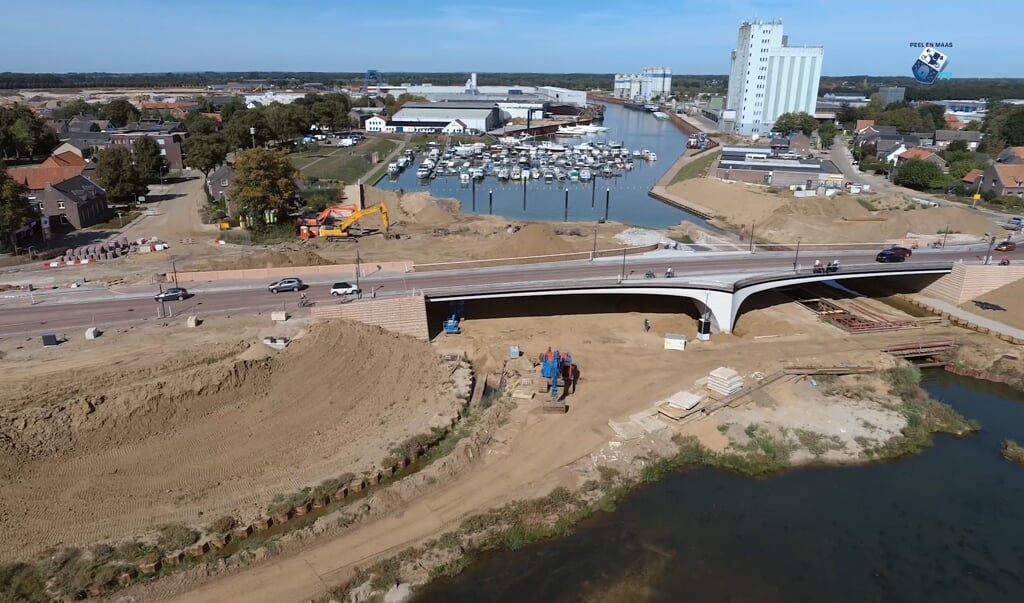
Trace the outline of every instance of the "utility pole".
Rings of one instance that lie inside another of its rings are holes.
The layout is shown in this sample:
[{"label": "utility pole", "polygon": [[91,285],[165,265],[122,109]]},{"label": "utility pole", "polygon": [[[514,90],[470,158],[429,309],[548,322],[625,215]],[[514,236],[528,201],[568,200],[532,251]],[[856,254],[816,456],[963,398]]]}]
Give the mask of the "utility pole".
[{"label": "utility pole", "polygon": [[162,295],[163,291],[162,286],[162,282],[158,280],[158,288],[160,295],[160,303],[158,307],[158,311],[157,318],[165,318],[167,315],[165,303],[164,299]]},{"label": "utility pole", "polygon": [[798,271],[799,255],[800,251],[801,239],[802,238],[798,237],[795,256],[793,264],[794,273]]},{"label": "utility pole", "polygon": [[175,260],[172,259],[172,267],[173,279],[175,287],[178,287],[178,281],[177,277]]},{"label": "utility pole", "polygon": [[594,230],[593,249],[593,253],[592,251],[591,261],[595,261],[597,250],[598,228],[596,225]]},{"label": "utility pole", "polygon": [[942,243],[941,245],[942,249],[944,249],[946,245],[946,241],[949,233],[949,225],[947,224],[944,230],[943,235]]},{"label": "utility pole", "polygon": [[984,174],[978,177],[975,195],[972,199],[972,204],[971,208],[974,209],[977,202],[977,198],[980,194],[980,188],[984,180]]},{"label": "utility pole", "polygon": [[752,255],[754,252],[754,222],[751,225],[750,237],[749,242],[748,250]]},{"label": "utility pole", "polygon": [[567,187],[564,192],[564,217],[563,221],[566,222],[568,221],[568,214],[569,194],[569,190]]},{"label": "utility pole", "polygon": [[626,249],[623,247],[622,264],[620,279],[620,282],[625,281],[626,255]]},{"label": "utility pole", "polygon": [[357,290],[360,289],[360,283],[361,261],[360,254],[357,241],[357,247],[355,272],[356,286]]},{"label": "utility pole", "polygon": [[995,244],[996,238],[995,234],[992,233],[988,249],[984,263],[986,265],[990,264],[992,253],[993,248]]},{"label": "utility pole", "polygon": [[592,178],[592,208],[593,210],[595,206],[596,188],[596,178]]},{"label": "utility pole", "polygon": [[606,195],[605,206],[604,221],[607,222],[608,220],[609,214],[610,192],[610,188],[606,188]]}]

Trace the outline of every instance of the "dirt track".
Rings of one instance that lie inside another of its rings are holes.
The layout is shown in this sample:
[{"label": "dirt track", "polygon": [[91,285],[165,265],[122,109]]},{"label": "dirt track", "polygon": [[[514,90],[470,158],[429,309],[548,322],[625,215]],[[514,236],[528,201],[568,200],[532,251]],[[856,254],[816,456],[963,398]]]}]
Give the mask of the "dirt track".
[{"label": "dirt track", "polygon": [[0,532],[0,561],[24,558],[52,546],[139,535],[155,525],[173,522],[204,526],[225,513],[248,519],[260,513],[274,494],[290,492],[340,474],[367,470],[388,455],[389,449],[410,435],[429,432],[432,420],[454,415],[454,400],[442,391],[448,373],[428,344],[355,324],[319,325],[278,356],[256,341],[269,330],[253,319],[234,320],[220,327],[205,325],[196,330],[168,327],[129,333],[109,333],[94,342],[73,341],[54,350],[5,344],[5,386],[0,403]]}]

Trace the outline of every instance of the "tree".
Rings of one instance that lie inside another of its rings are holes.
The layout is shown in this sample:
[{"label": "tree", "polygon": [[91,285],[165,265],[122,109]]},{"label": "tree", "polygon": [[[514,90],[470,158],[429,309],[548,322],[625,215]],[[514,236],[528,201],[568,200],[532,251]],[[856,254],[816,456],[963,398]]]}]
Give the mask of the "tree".
[{"label": "tree", "polygon": [[53,116],[58,119],[69,119],[76,116],[85,115],[91,115],[95,112],[96,107],[81,99],[76,99],[58,107],[53,113]]},{"label": "tree", "polygon": [[795,112],[791,113],[783,113],[777,118],[771,131],[787,134],[791,132],[799,131],[809,135],[818,128],[819,122],[811,115],[805,112]]},{"label": "tree", "polygon": [[820,145],[822,149],[830,149],[833,143],[837,132],[835,124],[831,121],[826,121],[819,126],[818,133],[820,141]]},{"label": "tree", "polygon": [[139,110],[127,100],[123,99],[117,99],[100,106],[98,112],[101,117],[108,120],[116,127],[123,127],[128,123],[138,121],[141,114]]},{"label": "tree", "polygon": [[134,163],[131,151],[125,146],[116,145],[99,151],[96,172],[96,179],[112,199],[127,203],[133,204],[138,196],[146,194],[148,188],[143,182],[138,169]]},{"label": "tree", "polygon": [[945,112],[944,107],[928,103],[917,108],[922,124],[924,127],[924,131],[939,130],[946,129]]},{"label": "tree", "polygon": [[202,113],[210,113],[214,112],[214,108],[212,100],[208,97],[204,95],[199,95],[194,99],[196,104],[198,105],[198,111]]},{"label": "tree", "polygon": [[836,120],[845,127],[853,128],[857,120],[860,119],[860,111],[856,108],[850,106],[849,104],[843,103],[836,115]]},{"label": "tree", "polygon": [[301,105],[291,104],[286,105],[276,101],[263,109],[269,128],[274,134],[274,138],[278,140],[292,140],[300,137],[310,130],[308,113],[305,107]]},{"label": "tree", "polygon": [[25,186],[10,178],[4,166],[0,163],[0,248],[6,247],[9,242],[12,248],[15,244],[14,233],[28,221],[37,217],[37,213],[27,196],[28,191]]},{"label": "tree", "polygon": [[[267,123],[262,110],[254,109],[247,109],[233,114],[231,118],[224,127],[224,137],[232,148],[251,148],[255,141],[255,146],[264,146],[271,138],[273,133]],[[251,133],[251,128],[255,128],[255,134]]]},{"label": "tree", "polygon": [[164,160],[161,155],[159,145],[155,139],[149,136],[143,136],[136,139],[132,147],[133,158],[140,178],[144,181],[152,181],[160,178],[164,165]]},{"label": "tree", "polygon": [[211,134],[217,132],[218,126],[214,119],[201,114],[197,112],[191,112],[186,117],[185,122],[186,128],[190,135],[205,134]]},{"label": "tree", "polygon": [[48,152],[59,143],[54,132],[25,105],[15,104],[11,106],[0,107],[0,153],[5,158],[13,157],[17,158],[37,156]]},{"label": "tree", "polygon": [[208,133],[206,134],[194,134],[187,138],[185,144],[185,158],[187,165],[201,171],[208,177],[210,172],[219,166],[224,162],[229,151],[229,147],[223,136],[218,133]]},{"label": "tree", "polygon": [[247,109],[245,101],[243,97],[235,96],[231,101],[222,107],[220,112],[224,123],[228,122],[237,112],[244,111]]},{"label": "tree", "polygon": [[898,169],[893,180],[898,186],[903,186],[917,190],[925,190],[931,188],[937,183],[941,182],[943,175],[941,169],[934,163],[922,160],[913,159],[905,162]]},{"label": "tree", "polygon": [[910,107],[902,107],[882,113],[875,121],[877,125],[889,125],[893,126],[901,133],[921,132],[924,128],[920,115],[917,110]]},{"label": "tree", "polygon": [[299,176],[299,172],[290,162],[285,153],[256,148],[239,152],[236,156],[234,177],[229,186],[229,199],[234,208],[233,215],[246,215],[256,224],[267,224],[267,212],[276,212],[277,216],[282,216],[287,212],[296,196],[297,190],[295,179]]}]

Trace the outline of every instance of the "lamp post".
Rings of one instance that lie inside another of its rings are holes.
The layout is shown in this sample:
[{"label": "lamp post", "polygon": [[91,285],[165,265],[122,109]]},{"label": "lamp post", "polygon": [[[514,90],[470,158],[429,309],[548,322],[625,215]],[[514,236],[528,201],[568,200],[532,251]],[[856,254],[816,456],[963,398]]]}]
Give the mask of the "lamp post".
[{"label": "lamp post", "polygon": [[626,249],[623,247],[622,264],[620,279],[620,282],[624,281],[625,279],[626,255]]},{"label": "lamp post", "polygon": [[754,228],[755,226],[753,222],[751,225],[749,244],[748,249],[751,254],[754,254]]},{"label": "lamp post", "polygon": [[249,128],[249,132],[252,138],[252,148],[255,149],[256,145],[255,138],[256,128],[253,126]]},{"label": "lamp post", "polygon": [[795,256],[793,264],[794,273],[798,271],[799,255],[800,251],[801,239],[802,238],[798,237]]},{"label": "lamp post", "polygon": [[945,228],[943,233],[943,237],[941,245],[941,248],[944,249],[946,244],[946,242],[949,232],[949,225],[947,224]]},{"label": "lamp post", "polygon": [[987,253],[985,259],[984,264],[986,265],[990,264],[991,259],[992,255],[992,251],[995,244],[996,238],[994,232],[991,236]]},{"label": "lamp post", "polygon": [[977,180],[977,183],[975,195],[972,199],[972,204],[971,208],[974,209],[976,205],[977,201],[977,196],[980,195],[980,188],[984,180],[984,175],[980,175]]},{"label": "lamp post", "polygon": [[355,274],[356,286],[357,292],[360,288],[360,283],[361,261],[360,254],[358,246],[358,241],[356,241],[356,259]]}]

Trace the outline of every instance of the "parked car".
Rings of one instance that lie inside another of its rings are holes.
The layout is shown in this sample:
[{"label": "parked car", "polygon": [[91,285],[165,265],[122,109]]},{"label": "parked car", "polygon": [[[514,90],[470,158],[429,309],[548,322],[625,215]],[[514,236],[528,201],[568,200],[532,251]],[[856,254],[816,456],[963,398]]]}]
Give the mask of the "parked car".
[{"label": "parked car", "polygon": [[353,294],[358,296],[361,292],[360,288],[347,282],[337,282],[332,285],[331,289],[331,293],[333,296],[348,295]]},{"label": "parked car", "polygon": [[1003,241],[995,246],[995,251],[1006,252],[1011,251],[1015,251],[1017,247],[1016,243],[1012,241]]},{"label": "parked car", "polygon": [[876,262],[883,263],[892,263],[905,262],[907,257],[890,249],[886,249],[878,253],[876,257]]},{"label": "parked car", "polygon": [[191,296],[185,288],[177,287],[173,287],[163,291],[154,296],[154,298],[157,302],[176,300],[184,300]]},{"label": "parked car", "polygon": [[303,289],[304,285],[300,279],[296,278],[284,278],[268,286],[269,291],[275,294],[282,291],[299,291]]},{"label": "parked car", "polygon": [[912,249],[900,246],[892,246],[887,250],[902,255],[904,258],[912,256]]}]

